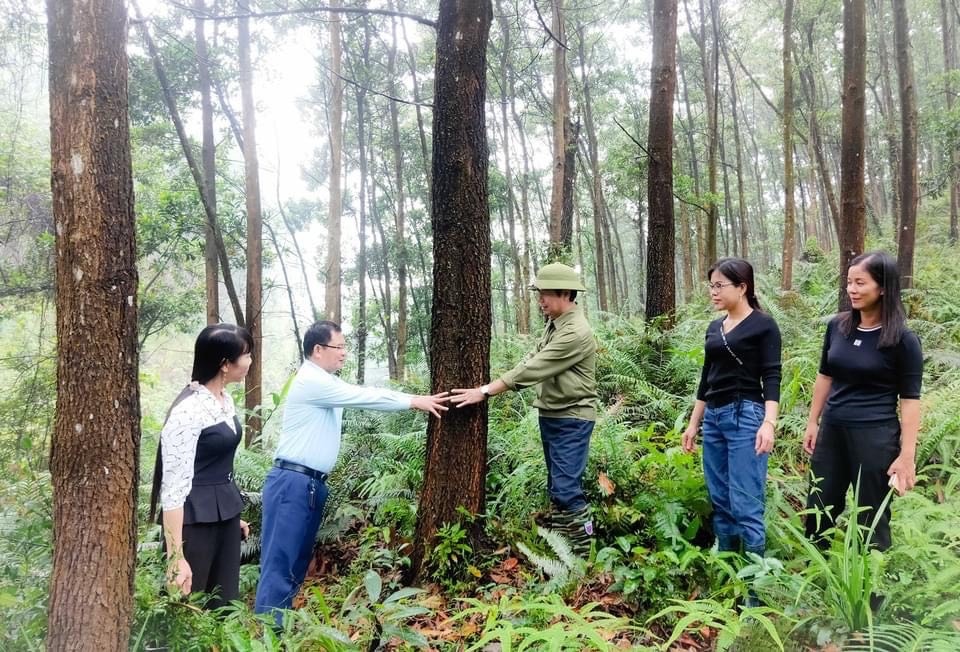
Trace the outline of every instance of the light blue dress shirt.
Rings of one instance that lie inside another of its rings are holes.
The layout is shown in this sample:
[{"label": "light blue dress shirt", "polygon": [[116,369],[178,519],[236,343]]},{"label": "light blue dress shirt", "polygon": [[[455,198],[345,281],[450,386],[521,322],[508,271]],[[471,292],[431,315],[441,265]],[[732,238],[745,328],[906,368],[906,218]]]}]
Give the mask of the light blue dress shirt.
[{"label": "light blue dress shirt", "polygon": [[274,458],[303,465],[315,470],[328,473],[332,470],[337,460],[341,443],[342,413],[344,407],[364,408],[382,411],[400,411],[411,407],[411,395],[383,388],[370,388],[349,384],[309,360],[304,362],[291,385],[284,410],[281,436]]}]

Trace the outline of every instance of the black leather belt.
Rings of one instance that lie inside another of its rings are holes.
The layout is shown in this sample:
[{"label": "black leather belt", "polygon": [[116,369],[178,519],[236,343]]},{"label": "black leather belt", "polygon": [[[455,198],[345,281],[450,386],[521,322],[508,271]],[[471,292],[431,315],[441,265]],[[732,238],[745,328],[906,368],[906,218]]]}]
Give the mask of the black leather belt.
[{"label": "black leather belt", "polygon": [[300,464],[290,462],[280,459],[276,459],[274,465],[277,468],[304,474],[321,482],[325,482],[329,474],[318,471]]}]

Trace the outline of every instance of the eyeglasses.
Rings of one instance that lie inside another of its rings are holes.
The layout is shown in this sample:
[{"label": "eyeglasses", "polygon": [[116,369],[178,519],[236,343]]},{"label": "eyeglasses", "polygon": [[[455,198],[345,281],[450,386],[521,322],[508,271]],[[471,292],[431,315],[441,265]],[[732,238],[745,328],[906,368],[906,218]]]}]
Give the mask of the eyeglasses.
[{"label": "eyeglasses", "polygon": [[722,282],[716,282],[714,283],[705,283],[704,286],[709,292],[717,292],[721,291],[724,287],[731,286],[735,286],[739,284],[731,282],[724,283]]},{"label": "eyeglasses", "polygon": [[348,348],[346,344],[342,345],[326,345],[322,344],[318,346],[325,348],[340,350],[345,350]]}]

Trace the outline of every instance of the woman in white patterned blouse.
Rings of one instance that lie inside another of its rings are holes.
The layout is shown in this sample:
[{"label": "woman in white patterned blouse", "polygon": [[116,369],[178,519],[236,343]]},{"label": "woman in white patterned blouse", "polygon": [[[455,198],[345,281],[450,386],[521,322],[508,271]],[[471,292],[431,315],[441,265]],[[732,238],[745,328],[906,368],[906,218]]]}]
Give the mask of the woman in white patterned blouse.
[{"label": "woman in white patterned blouse", "polygon": [[215,596],[206,604],[210,608],[219,607],[239,597],[240,541],[248,535],[248,525],[239,518],[243,505],[239,490],[233,481],[234,454],[241,438],[241,426],[231,397],[226,391],[226,385],[244,380],[251,363],[253,339],[246,329],[230,324],[218,324],[205,327],[196,340],[191,382],[177,397],[170,409],[160,437],[151,498],[151,521],[155,516],[158,501],[162,507],[162,520],[168,562],[167,575],[168,587],[185,595],[197,590]]}]

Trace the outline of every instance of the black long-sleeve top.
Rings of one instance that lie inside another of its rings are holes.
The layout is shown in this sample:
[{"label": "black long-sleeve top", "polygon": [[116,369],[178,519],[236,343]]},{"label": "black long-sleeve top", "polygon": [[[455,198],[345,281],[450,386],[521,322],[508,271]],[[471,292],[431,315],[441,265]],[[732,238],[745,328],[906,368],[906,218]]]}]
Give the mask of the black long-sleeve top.
[{"label": "black long-sleeve top", "polygon": [[767,314],[758,310],[754,310],[725,335],[726,345],[721,331],[724,318],[715,319],[708,325],[705,337],[705,358],[696,399],[719,405],[738,400],[749,400],[761,403],[767,400],[779,401],[781,374],[781,335],[775,320]]},{"label": "black long-sleeve top", "polygon": [[919,399],[921,394],[923,359],[920,341],[912,331],[906,330],[896,346],[879,349],[877,345],[881,333],[880,329],[863,330],[857,327],[848,337],[843,335],[837,317],[829,322],[824,340],[819,370],[821,374],[832,378],[823,418],[848,423],[878,422],[897,418],[898,398]]}]

